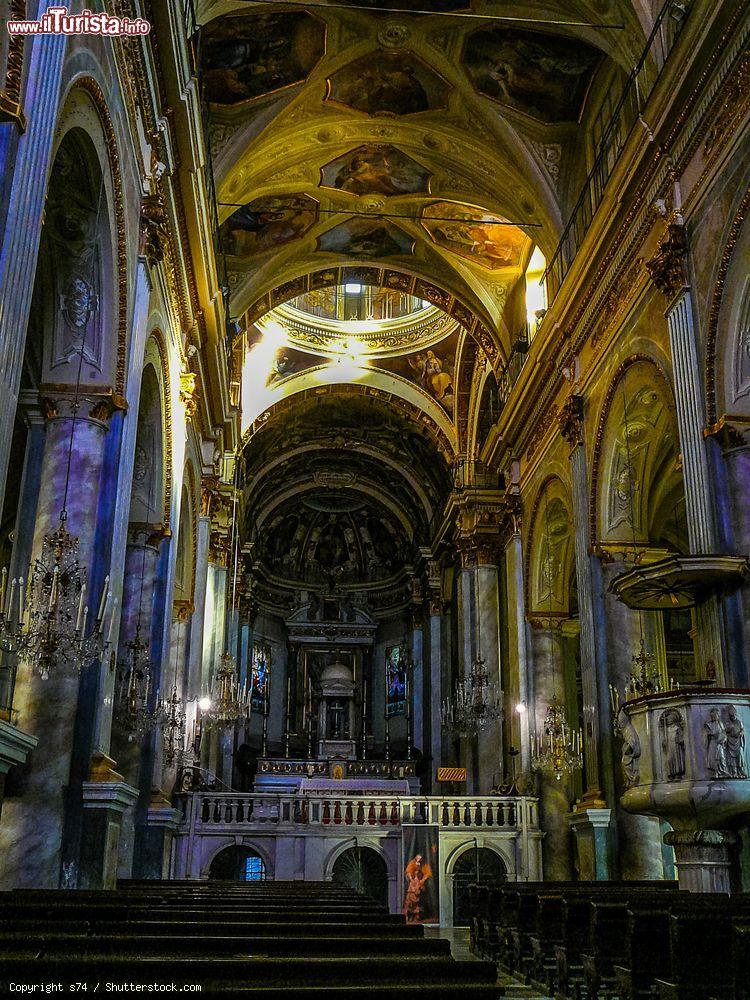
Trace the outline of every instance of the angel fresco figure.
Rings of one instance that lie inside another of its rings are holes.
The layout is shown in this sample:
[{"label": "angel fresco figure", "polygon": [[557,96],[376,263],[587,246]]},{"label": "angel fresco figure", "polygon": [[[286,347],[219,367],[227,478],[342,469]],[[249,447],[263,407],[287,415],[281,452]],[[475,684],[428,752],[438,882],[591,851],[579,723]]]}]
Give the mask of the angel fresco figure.
[{"label": "angel fresco figure", "polygon": [[675,708],[665,710],[660,719],[660,726],[662,730],[662,748],[666,754],[667,774],[668,781],[680,780],[684,777],[686,766],[686,761],[684,739],[683,720],[680,712]]},{"label": "angel fresco figure", "polygon": [[724,725],[720,718],[719,709],[714,708],[710,710],[709,719],[704,725],[704,742],[706,754],[706,767],[714,778],[719,778],[727,775],[727,733]]},{"label": "angel fresco figure", "polygon": [[726,736],[726,761],[728,773],[732,777],[747,778],[746,749],[746,740],[743,722],[737,717],[737,708],[731,705],[726,710],[727,719],[724,725]]}]

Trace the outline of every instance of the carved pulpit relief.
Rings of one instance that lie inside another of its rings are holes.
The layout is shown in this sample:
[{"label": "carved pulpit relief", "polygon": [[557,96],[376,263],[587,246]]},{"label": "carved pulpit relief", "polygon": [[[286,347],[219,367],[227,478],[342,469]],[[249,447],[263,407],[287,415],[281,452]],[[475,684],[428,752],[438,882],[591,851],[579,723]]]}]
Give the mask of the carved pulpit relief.
[{"label": "carved pulpit relief", "polygon": [[678,781],[684,777],[686,770],[686,761],[684,731],[684,720],[682,715],[677,709],[671,708],[663,712],[659,721],[664,768],[668,781]]}]

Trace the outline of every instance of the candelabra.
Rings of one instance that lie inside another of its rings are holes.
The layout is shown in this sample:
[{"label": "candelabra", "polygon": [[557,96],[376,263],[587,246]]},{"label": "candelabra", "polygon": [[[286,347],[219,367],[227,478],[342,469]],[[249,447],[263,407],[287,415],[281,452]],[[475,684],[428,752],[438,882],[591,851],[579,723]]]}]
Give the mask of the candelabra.
[{"label": "candelabra", "polygon": [[240,717],[249,715],[251,698],[247,683],[241,685],[237,675],[235,659],[227,650],[221,657],[207,694],[210,704],[203,714],[208,725],[214,725],[220,728],[230,728]]},{"label": "candelabra", "polygon": [[58,528],[44,536],[40,555],[35,561],[26,585],[22,576],[12,580],[7,588],[7,570],[3,570],[0,582],[0,647],[18,656],[19,661],[36,670],[42,679],[47,679],[54,670],[68,668],[80,670],[83,665],[99,658],[111,640],[114,615],[110,618],[109,633],[105,639],[106,620],[113,605],[108,576],[105,580],[98,610],[90,629],[86,574],[79,563],[79,540],[68,532],[65,526],[65,518],[62,514]]},{"label": "candelabra", "polygon": [[534,733],[531,737],[531,765],[533,770],[550,772],[559,782],[564,775],[572,773],[582,768],[583,758],[581,730],[572,730],[566,719],[564,710],[555,694],[547,710],[543,727],[543,734],[540,738]]},{"label": "candelabra", "polygon": [[476,737],[493,721],[501,718],[503,713],[500,695],[497,684],[489,679],[489,673],[482,657],[478,656],[472,664],[470,674],[456,682],[453,695],[444,700],[441,710],[443,727],[458,737]]},{"label": "candelabra", "polygon": [[[633,670],[626,680],[624,690],[624,702],[660,692],[664,689],[653,654],[646,651],[644,639],[641,637],[639,652],[632,656]],[[619,689],[614,685],[610,683],[609,687],[614,731],[616,735],[620,735],[618,717],[621,705],[621,697]]]}]

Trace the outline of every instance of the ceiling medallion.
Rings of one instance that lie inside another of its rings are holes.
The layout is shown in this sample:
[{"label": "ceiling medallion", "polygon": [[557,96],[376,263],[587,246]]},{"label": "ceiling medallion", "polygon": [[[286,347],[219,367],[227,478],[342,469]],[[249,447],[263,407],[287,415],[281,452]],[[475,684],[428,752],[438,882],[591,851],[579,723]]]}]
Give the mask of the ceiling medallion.
[{"label": "ceiling medallion", "polygon": [[377,32],[377,39],[380,44],[386,48],[403,48],[410,38],[411,34],[409,27],[404,23],[397,21],[389,21]]}]

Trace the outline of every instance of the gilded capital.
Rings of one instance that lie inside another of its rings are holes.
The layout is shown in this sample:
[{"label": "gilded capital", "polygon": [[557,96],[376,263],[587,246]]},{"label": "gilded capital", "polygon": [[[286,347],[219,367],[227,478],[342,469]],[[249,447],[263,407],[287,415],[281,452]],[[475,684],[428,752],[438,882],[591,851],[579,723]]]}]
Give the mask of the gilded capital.
[{"label": "gilded capital", "polygon": [[683,224],[673,223],[668,226],[666,235],[662,241],[657,252],[646,264],[646,268],[656,288],[669,299],[673,299],[681,289],[687,285],[687,263],[688,243],[686,230]]},{"label": "gilded capital", "polygon": [[167,239],[167,215],[160,193],[153,193],[145,196],[141,206],[140,231],[142,252],[146,257],[150,266],[154,266],[164,259],[164,249]]},{"label": "gilded capital", "polygon": [[572,447],[583,443],[583,425],[584,417],[583,396],[576,394],[570,394],[558,414],[558,422],[561,434],[568,444]]},{"label": "gilded capital", "polygon": [[187,371],[180,372],[180,400],[185,407],[185,413],[187,422],[192,422],[197,409],[196,388],[196,381],[197,377],[193,372]]}]

